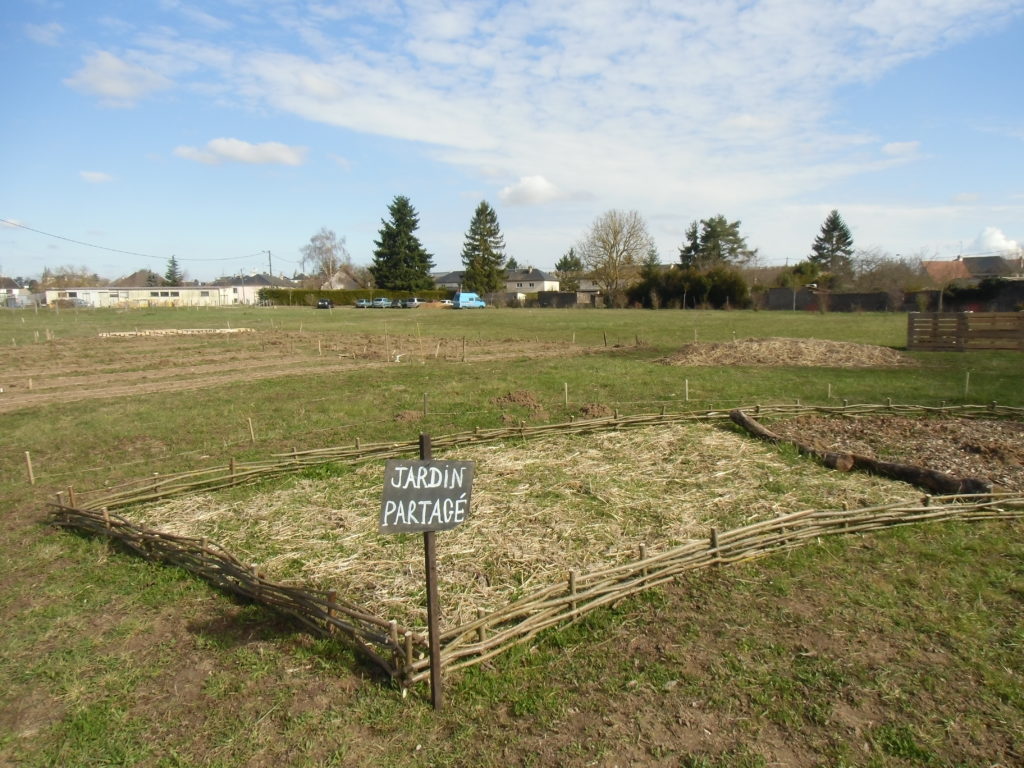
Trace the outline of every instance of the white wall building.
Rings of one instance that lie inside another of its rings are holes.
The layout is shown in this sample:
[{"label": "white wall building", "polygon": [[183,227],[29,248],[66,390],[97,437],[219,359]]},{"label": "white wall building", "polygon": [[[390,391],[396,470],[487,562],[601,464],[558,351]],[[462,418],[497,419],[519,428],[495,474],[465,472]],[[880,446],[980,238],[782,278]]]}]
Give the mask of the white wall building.
[{"label": "white wall building", "polygon": [[97,308],[179,307],[248,305],[258,304],[260,285],[189,285],[191,286],[117,287],[110,286],[56,289],[46,289],[45,294],[45,304],[66,302],[79,306]]}]

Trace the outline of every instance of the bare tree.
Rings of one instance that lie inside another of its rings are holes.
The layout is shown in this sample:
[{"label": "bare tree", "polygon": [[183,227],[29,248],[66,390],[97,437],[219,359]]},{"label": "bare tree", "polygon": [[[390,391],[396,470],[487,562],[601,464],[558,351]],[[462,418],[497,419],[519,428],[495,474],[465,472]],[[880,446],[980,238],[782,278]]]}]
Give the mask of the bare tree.
[{"label": "bare tree", "polygon": [[342,266],[351,266],[351,259],[345,245],[344,237],[340,241],[333,230],[323,227],[311,237],[309,243],[301,248],[303,270],[311,270],[313,274],[325,280],[329,280]]},{"label": "bare tree", "polygon": [[607,305],[620,306],[630,280],[637,275],[637,267],[654,245],[644,220],[637,211],[609,210],[595,220],[586,236],[575,247],[584,266],[605,296]]}]

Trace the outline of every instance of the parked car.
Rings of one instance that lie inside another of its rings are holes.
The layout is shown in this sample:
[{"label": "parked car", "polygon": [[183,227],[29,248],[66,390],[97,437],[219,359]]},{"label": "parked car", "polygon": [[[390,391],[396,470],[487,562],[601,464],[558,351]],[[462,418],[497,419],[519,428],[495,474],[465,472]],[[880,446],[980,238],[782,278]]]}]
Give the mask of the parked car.
[{"label": "parked car", "polygon": [[328,299],[318,299],[316,306],[317,309],[332,309],[334,305],[332,300]]},{"label": "parked car", "polygon": [[355,308],[368,308],[372,307],[372,301],[369,299],[358,299],[355,303]]},{"label": "parked car", "polygon": [[424,300],[414,297],[402,300],[401,305],[404,308],[418,308],[421,304],[425,303]]},{"label": "parked car", "polygon": [[461,292],[456,294],[453,303],[453,307],[457,309],[462,308],[481,308],[486,307],[486,303],[480,298],[478,294],[470,292]]},{"label": "parked car", "polygon": [[386,297],[381,297],[374,299],[371,303],[371,307],[376,308],[390,308],[392,305],[392,300]]},{"label": "parked car", "polygon": [[451,307],[454,305],[453,304],[452,300],[446,299],[440,301],[440,304],[444,307]]}]

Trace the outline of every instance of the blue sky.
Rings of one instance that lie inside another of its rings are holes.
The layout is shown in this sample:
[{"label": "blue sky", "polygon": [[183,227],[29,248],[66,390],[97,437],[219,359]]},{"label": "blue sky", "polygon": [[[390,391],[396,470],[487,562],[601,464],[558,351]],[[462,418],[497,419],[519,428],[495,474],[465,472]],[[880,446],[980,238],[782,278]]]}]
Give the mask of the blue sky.
[{"label": "blue sky", "polygon": [[1020,247],[1024,238],[1024,0],[714,0],[451,2],[252,0],[64,0],[8,0],[0,25],[0,63],[5,75],[0,137],[0,275],[37,276],[45,266],[84,265],[110,279],[146,266],[162,273],[171,254],[197,280],[266,267],[268,250],[276,273],[297,270],[301,247],[323,226],[344,237],[354,263],[369,264],[382,218],[395,195],[407,195],[421,216],[418,234],[440,270],[457,269],[464,234],[480,199],[496,207],[510,256],[547,270],[609,209],[637,210],[646,220],[664,262],[674,261],[688,222],[718,214],[742,221],[741,231],[766,265],[804,259],[829,209],[839,208],[860,247],[936,259]]}]

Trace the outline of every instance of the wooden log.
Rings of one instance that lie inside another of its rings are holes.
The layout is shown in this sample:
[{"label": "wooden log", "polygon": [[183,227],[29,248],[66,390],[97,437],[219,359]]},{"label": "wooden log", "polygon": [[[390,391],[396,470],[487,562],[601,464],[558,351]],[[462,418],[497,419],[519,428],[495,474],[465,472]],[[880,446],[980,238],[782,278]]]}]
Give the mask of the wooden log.
[{"label": "wooden log", "polygon": [[729,415],[732,421],[759,438],[775,444],[784,442],[795,446],[801,454],[814,457],[827,466],[842,471],[856,469],[909,483],[933,493],[946,494],[983,494],[991,491],[991,485],[982,479],[973,477],[961,478],[935,470],[915,465],[881,461],[857,454],[825,452],[795,440],[785,440],[761,425],[740,410],[732,410]]}]

